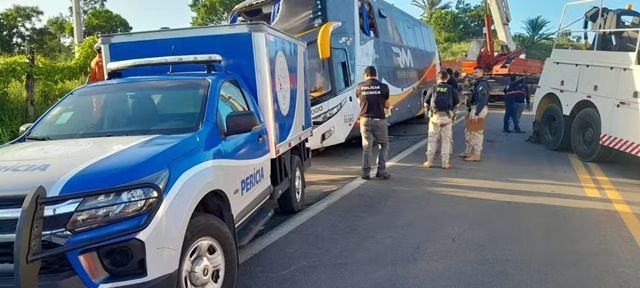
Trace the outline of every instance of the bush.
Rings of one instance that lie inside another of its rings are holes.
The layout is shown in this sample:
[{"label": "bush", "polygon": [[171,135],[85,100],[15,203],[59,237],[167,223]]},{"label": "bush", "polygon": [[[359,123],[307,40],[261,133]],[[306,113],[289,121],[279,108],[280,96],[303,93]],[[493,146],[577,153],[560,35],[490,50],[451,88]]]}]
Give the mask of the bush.
[{"label": "bush", "polygon": [[70,62],[59,62],[41,57],[36,57],[36,63],[33,67],[29,65],[26,56],[18,56],[7,58],[0,57],[0,144],[5,143],[17,137],[19,127],[27,122],[27,116],[26,91],[24,85],[25,77],[29,73],[35,77],[35,118],[40,116],[63,96],[84,83],[89,72],[90,63],[95,56],[93,46],[98,40],[94,37],[88,37],[78,48],[78,56]]},{"label": "bush", "polygon": [[[0,90],[0,144],[5,143],[19,136],[18,131],[20,126],[28,122],[26,108],[26,92],[22,83],[17,81],[8,84],[4,91]],[[35,100],[35,107],[36,117],[40,116],[61,98],[75,88],[82,85],[85,79],[77,79],[79,80],[68,81],[54,85],[49,82],[40,81],[36,83]]]},{"label": "bush", "polygon": [[465,54],[469,48],[471,42],[461,42],[457,43],[450,43],[438,45],[438,49],[440,58],[440,61],[444,61],[459,60],[463,59]]}]

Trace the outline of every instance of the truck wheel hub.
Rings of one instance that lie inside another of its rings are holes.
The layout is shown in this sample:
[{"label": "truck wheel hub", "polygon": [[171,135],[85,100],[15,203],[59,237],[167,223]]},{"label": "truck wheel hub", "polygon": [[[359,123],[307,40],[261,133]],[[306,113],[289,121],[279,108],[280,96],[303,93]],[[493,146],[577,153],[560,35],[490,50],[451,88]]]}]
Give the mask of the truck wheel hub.
[{"label": "truck wheel hub", "polygon": [[196,287],[219,287],[224,280],[225,264],[224,256],[221,245],[215,240],[209,237],[204,237],[195,242],[188,251],[185,261],[182,279],[185,288]]},{"label": "truck wheel hub", "polygon": [[201,286],[206,285],[210,278],[211,277],[212,267],[208,260],[204,257],[200,257],[194,261],[194,265],[191,272],[189,274],[190,281],[197,286]]}]

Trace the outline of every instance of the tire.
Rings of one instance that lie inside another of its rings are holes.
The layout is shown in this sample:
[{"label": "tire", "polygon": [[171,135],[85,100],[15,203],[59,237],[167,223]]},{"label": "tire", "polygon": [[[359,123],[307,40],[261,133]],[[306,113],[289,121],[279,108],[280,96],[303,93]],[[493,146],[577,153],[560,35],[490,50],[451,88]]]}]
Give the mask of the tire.
[{"label": "tire", "polygon": [[278,199],[278,204],[281,211],[285,213],[296,213],[302,210],[304,206],[305,190],[306,186],[304,172],[300,158],[296,154],[291,154],[290,160],[291,162],[292,177],[290,177],[291,185]]},{"label": "tire", "polygon": [[595,162],[604,161],[611,158],[614,150],[600,144],[601,128],[601,120],[597,111],[592,108],[588,108],[579,112],[576,116],[571,129],[571,144],[574,152],[582,161],[589,162]]},{"label": "tire", "polygon": [[559,105],[555,104],[550,104],[544,111],[541,119],[540,128],[540,139],[545,148],[552,151],[562,151],[568,149],[570,144],[569,130],[570,124],[568,124]]},{"label": "tire", "polygon": [[[218,287],[227,288],[235,287],[238,268],[239,264],[235,241],[230,230],[222,220],[213,215],[201,213],[196,213],[189,222],[181,252],[177,287],[182,288],[205,286],[206,285],[198,285],[197,281],[212,281],[217,280]],[[221,255],[223,264],[217,267],[214,265],[201,264],[206,259],[205,255],[209,255],[213,262],[217,255]],[[184,267],[188,263],[195,267],[189,270],[192,272],[198,271],[200,277],[194,276],[184,271]],[[203,254],[198,248],[197,243],[208,246],[207,254]],[[192,254],[193,260],[188,260]],[[208,279],[203,275],[209,275]],[[191,286],[187,285],[189,282]]]}]

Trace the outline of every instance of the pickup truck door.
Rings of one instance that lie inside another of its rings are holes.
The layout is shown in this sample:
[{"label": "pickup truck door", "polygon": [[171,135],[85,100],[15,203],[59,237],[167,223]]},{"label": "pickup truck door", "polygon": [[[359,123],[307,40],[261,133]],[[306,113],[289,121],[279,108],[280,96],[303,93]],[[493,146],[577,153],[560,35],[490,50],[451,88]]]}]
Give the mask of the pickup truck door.
[{"label": "pickup truck door", "polygon": [[232,209],[237,221],[241,221],[269,196],[271,191],[270,170],[270,160],[267,130],[258,108],[252,97],[244,93],[239,81],[235,79],[226,79],[220,86],[217,109],[217,125],[220,132],[224,134],[227,130],[226,124],[227,117],[230,113],[238,111],[254,111],[258,117],[260,126],[247,133],[223,137],[223,146],[225,158],[230,160],[226,168],[224,182],[229,181],[225,186],[232,187],[233,191]]}]

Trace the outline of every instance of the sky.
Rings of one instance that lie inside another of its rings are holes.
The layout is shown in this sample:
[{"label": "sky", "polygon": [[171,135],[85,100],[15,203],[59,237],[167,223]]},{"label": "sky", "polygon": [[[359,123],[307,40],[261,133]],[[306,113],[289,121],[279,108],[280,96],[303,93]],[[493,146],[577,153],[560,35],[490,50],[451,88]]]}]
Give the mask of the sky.
[{"label": "sky", "polygon": [[[188,6],[191,0],[107,0],[107,8],[121,15],[128,20],[134,31],[154,30],[163,27],[176,28],[190,26],[190,20],[193,15]],[[512,33],[523,32],[522,21],[530,17],[541,15],[550,21],[551,32],[558,30],[560,18],[564,5],[571,1],[563,0],[509,0],[512,19],[510,26]],[[67,13],[70,5],[70,0],[0,0],[0,10],[4,10],[14,4],[39,6],[45,13],[43,20],[61,13]],[[584,5],[568,10],[567,24],[582,17],[588,7],[594,4],[599,5],[600,0]],[[387,0],[415,17],[419,17],[421,12],[418,8],[410,4],[411,0]],[[626,4],[637,2],[637,0],[604,0],[605,6],[612,9],[619,8],[624,8]],[[477,4],[482,0],[466,0],[470,3]],[[635,11],[640,9],[640,3],[636,3]],[[456,0],[450,0],[453,4]],[[576,25],[582,26],[582,22]]]}]

